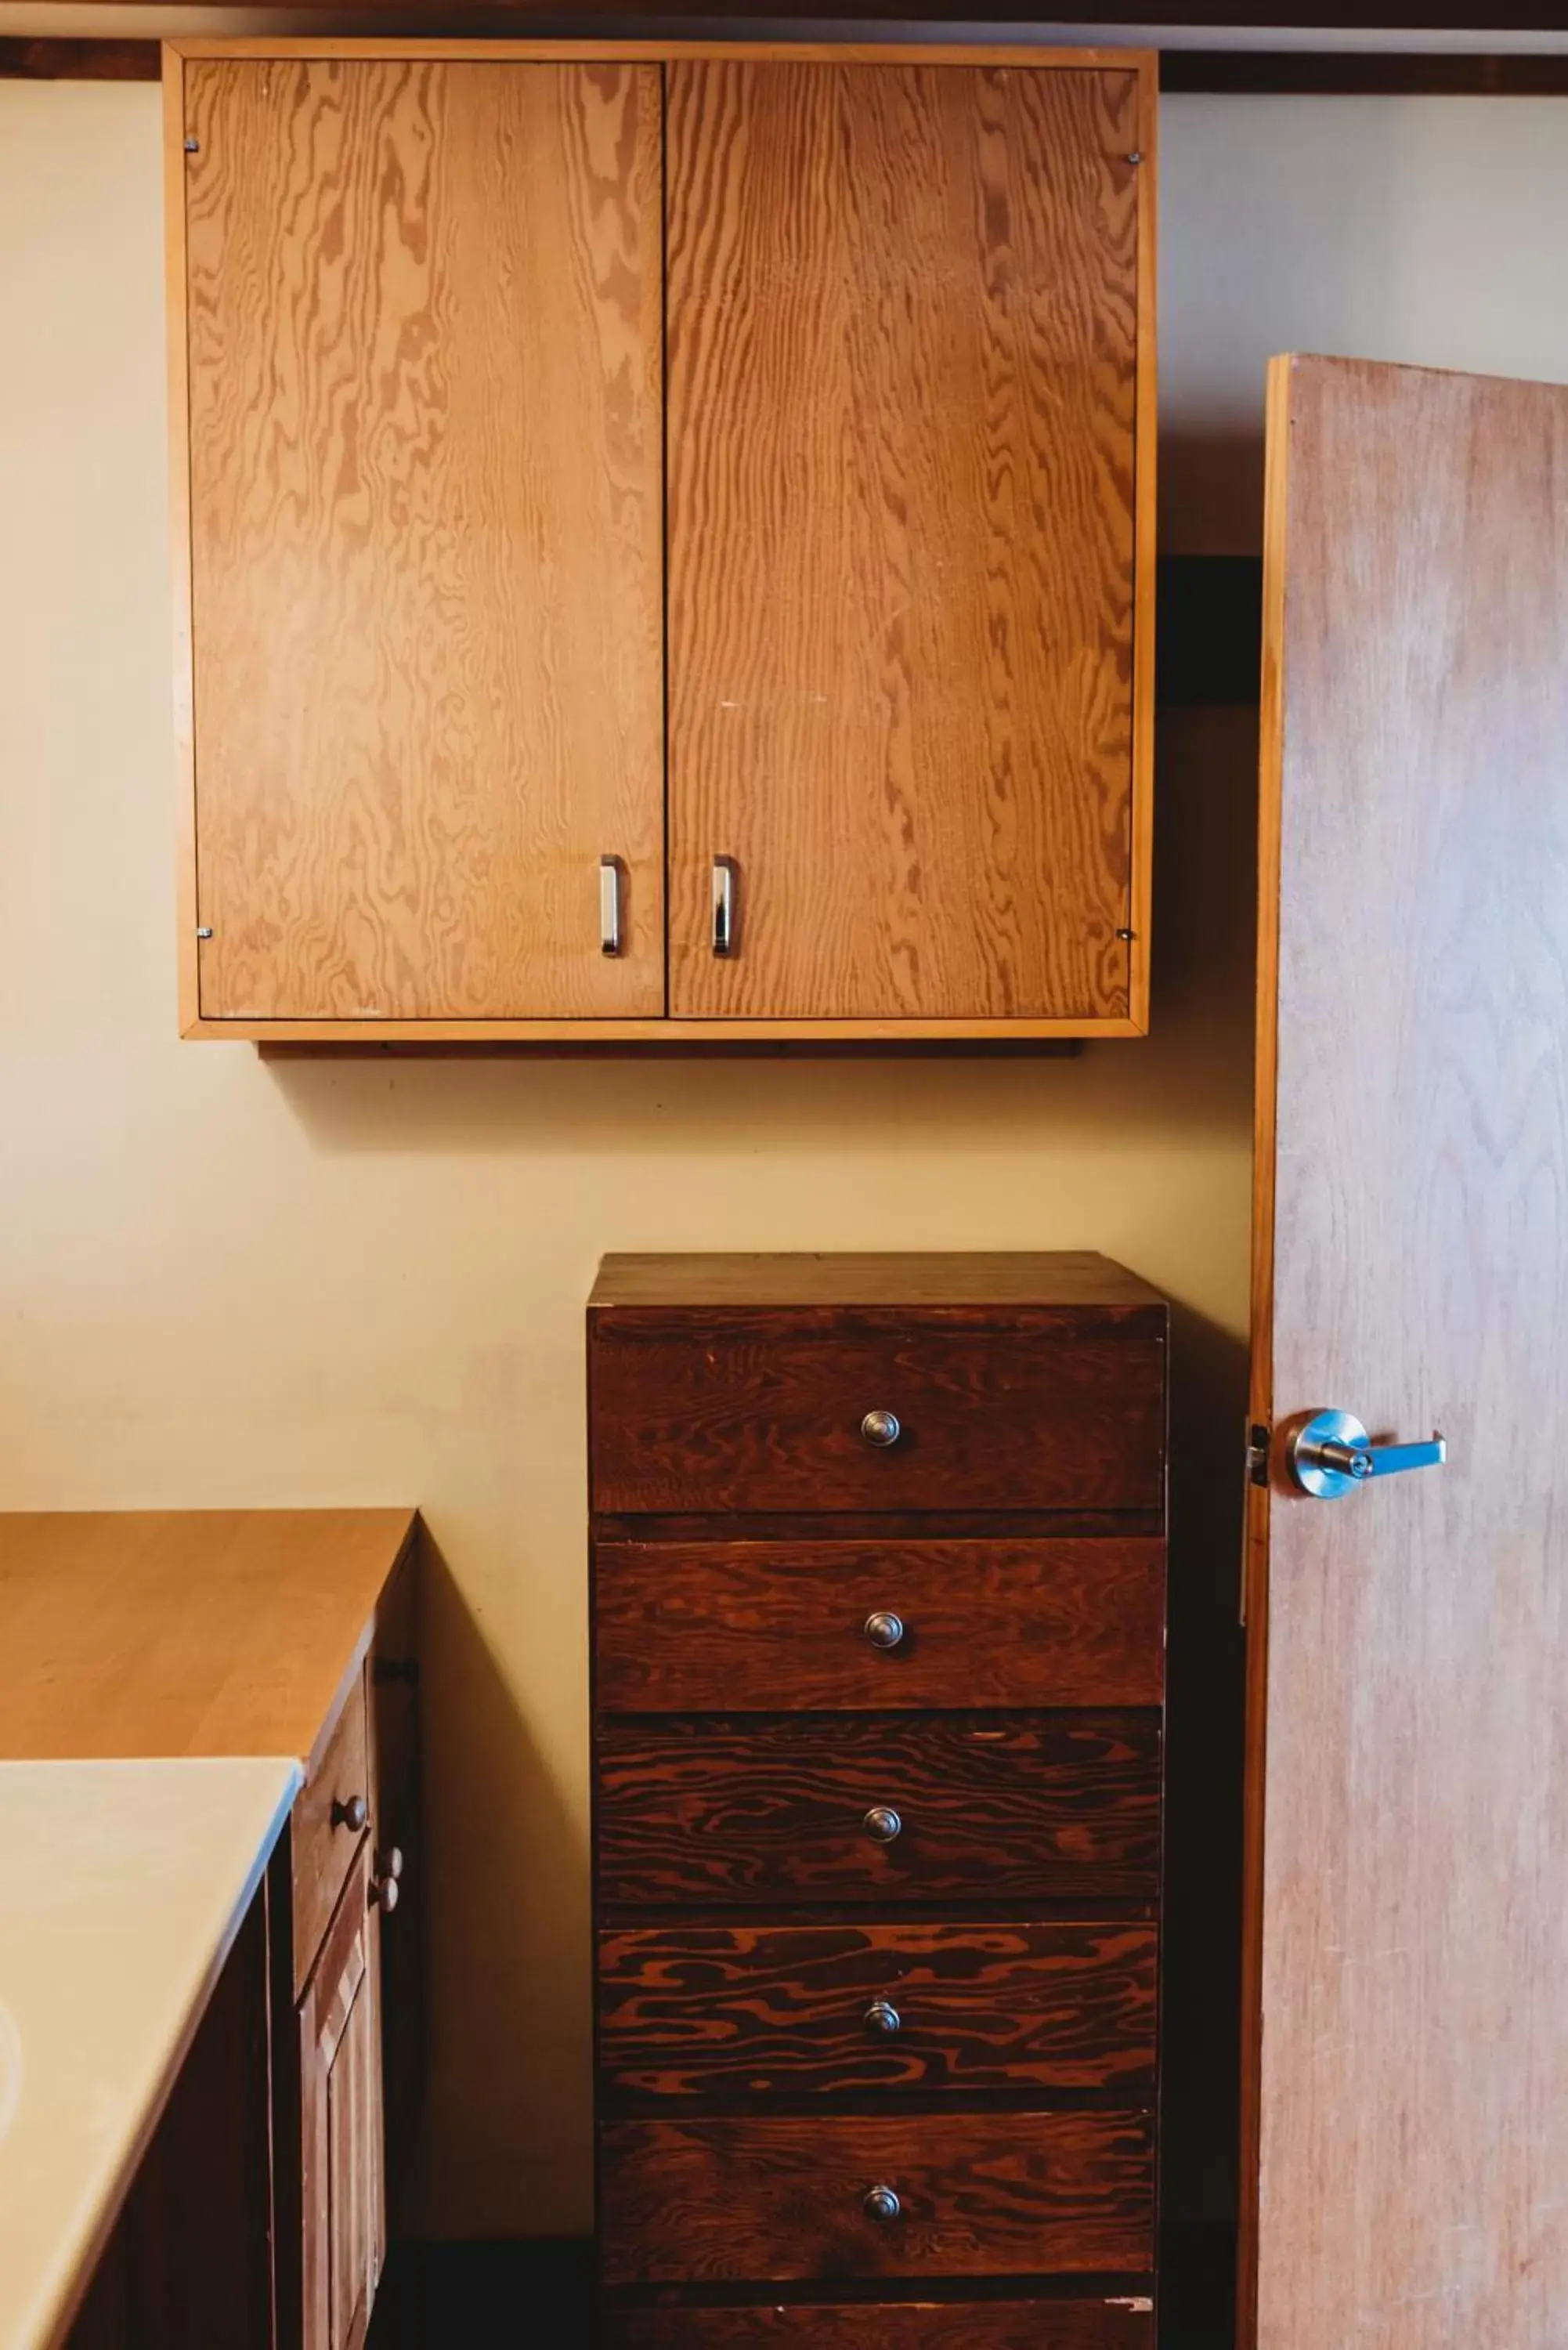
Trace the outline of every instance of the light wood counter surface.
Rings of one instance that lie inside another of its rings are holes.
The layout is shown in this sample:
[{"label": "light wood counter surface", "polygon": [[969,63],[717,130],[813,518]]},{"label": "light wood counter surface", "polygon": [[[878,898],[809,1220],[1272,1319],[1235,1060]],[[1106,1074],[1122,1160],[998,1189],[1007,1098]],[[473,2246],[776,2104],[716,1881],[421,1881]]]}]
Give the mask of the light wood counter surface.
[{"label": "light wood counter surface", "polygon": [[363,1659],[369,1627],[389,1576],[415,1535],[416,1513],[409,1509],[290,1511],[14,1513],[0,1516],[0,1759],[277,1755],[306,1762],[336,1718],[346,1685]]}]

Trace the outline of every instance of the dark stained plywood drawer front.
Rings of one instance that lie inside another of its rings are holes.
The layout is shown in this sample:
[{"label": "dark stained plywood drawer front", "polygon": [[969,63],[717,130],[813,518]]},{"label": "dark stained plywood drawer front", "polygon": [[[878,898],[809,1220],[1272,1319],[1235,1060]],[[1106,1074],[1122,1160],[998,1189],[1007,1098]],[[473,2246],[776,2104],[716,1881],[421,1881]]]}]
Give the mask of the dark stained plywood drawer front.
[{"label": "dark stained plywood drawer front", "polygon": [[1157,1538],[1070,1540],[601,1543],[595,1550],[597,1702],[606,1711],[728,1711],[755,1708],[1130,1707],[1159,1705],[1164,1690],[1165,1546]]},{"label": "dark stained plywood drawer front", "polygon": [[[1161,1316],[1145,1315],[1128,1327],[1101,1316],[1090,1326],[1049,1318],[1038,1330],[986,1330],[907,1316],[889,1328],[838,1321],[822,1336],[755,1325],[641,1335],[613,1325],[597,1326],[590,1351],[593,1506],[601,1513],[1011,1510],[1158,1511],[1164,1503],[1165,1357]],[[895,1444],[878,1448],[862,1435],[862,1420],[874,1409],[895,1414],[901,1430]]]},{"label": "dark stained plywood drawer front", "polygon": [[[599,1899],[608,1910],[706,1904],[752,1907],[791,1900],[829,1904],[940,1898],[968,1900],[1154,1898],[1158,1886],[1160,1767],[1157,1712],[1023,1715],[757,1717],[601,1721],[597,1738]],[[891,1842],[877,1841],[866,1826],[867,1812],[880,1805],[897,1813],[901,1826]]]},{"label": "dark stained plywood drawer front", "polygon": [[758,2095],[854,2098],[867,2093],[966,2094],[1040,2089],[1111,2089],[1134,2099],[1153,2095],[1157,2006],[1157,1932],[1147,1924],[1052,1922],[992,1925],[675,1926],[602,1931],[598,1941],[600,2081],[607,2095],[742,2103]]},{"label": "dark stained plywood drawer front", "polygon": [[1154,2350],[1153,2303],[1144,2294],[1104,2298],[971,2303],[864,2303],[833,2308],[815,2303],[738,2308],[694,2308],[616,2311],[605,2314],[601,2337],[603,2350]]},{"label": "dark stained plywood drawer front", "polygon": [[[1154,2142],[1150,2113],[1055,2113],[866,2118],[831,2115],[609,2122],[600,2131],[600,2240],[607,2283],[994,2276],[1148,2271],[1153,2261]],[[891,2187],[899,2200],[895,2219],[873,2218],[865,2199],[876,2186]]]}]

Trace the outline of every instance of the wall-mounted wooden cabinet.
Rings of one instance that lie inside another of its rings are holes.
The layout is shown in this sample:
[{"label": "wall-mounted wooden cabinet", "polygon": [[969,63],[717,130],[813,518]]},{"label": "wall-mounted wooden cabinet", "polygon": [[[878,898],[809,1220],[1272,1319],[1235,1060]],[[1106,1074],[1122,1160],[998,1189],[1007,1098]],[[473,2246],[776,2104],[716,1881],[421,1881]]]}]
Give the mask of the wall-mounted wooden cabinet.
[{"label": "wall-mounted wooden cabinet", "polygon": [[1147,1025],[1153,493],[1153,60],[1131,52],[256,41],[173,45],[166,60],[182,829],[182,1024],[186,1033],[286,1041],[711,1039],[1135,1035]]}]

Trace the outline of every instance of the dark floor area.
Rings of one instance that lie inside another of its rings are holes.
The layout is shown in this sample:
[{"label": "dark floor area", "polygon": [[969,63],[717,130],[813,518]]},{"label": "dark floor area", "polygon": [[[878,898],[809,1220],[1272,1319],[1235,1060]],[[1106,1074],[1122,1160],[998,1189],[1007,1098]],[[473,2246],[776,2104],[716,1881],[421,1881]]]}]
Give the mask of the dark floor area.
[{"label": "dark floor area", "polygon": [[[367,2350],[592,2350],[592,2246],[583,2240],[519,2242],[402,2245],[391,2256]],[[1164,2253],[1160,2350],[1230,2350],[1232,2250],[1228,2230],[1190,2228],[1168,2230]]]}]

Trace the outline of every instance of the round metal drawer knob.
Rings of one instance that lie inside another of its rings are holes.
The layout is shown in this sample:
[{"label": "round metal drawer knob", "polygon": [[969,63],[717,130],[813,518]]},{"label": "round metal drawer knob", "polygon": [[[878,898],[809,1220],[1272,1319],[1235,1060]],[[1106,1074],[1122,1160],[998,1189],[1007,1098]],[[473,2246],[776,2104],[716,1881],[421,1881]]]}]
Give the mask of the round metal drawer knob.
[{"label": "round metal drawer knob", "polygon": [[346,1827],[356,1835],[363,1830],[369,1819],[369,1807],[364,1795],[356,1794],[347,1799],[334,1799],[330,1814],[331,1825],[335,1827]]},{"label": "round metal drawer knob", "polygon": [[864,2199],[864,2209],[870,2219],[880,2223],[888,2223],[898,2218],[901,2209],[901,2202],[897,2191],[890,2186],[879,2184],[870,2189]]},{"label": "round metal drawer knob", "polygon": [[901,1424],[897,1415],[889,1409],[878,1408],[867,1412],[861,1422],[861,1434],[869,1445],[885,1449],[894,1445],[900,1440]]},{"label": "round metal drawer knob", "polygon": [[866,2013],[864,2022],[868,2031],[890,2036],[898,2032],[901,2026],[901,2018],[898,2010],[890,2002],[879,1997],[872,2002]]},{"label": "round metal drawer knob", "polygon": [[900,1617],[893,1611],[877,1610],[868,1616],[864,1626],[864,1634],[868,1642],[877,1650],[889,1651],[894,1649],[904,1640],[906,1627]]},{"label": "round metal drawer knob", "polygon": [[868,1809],[864,1817],[865,1831],[872,1840],[884,1845],[889,1844],[900,1835],[903,1824],[898,1811],[890,1806],[877,1804]]}]

